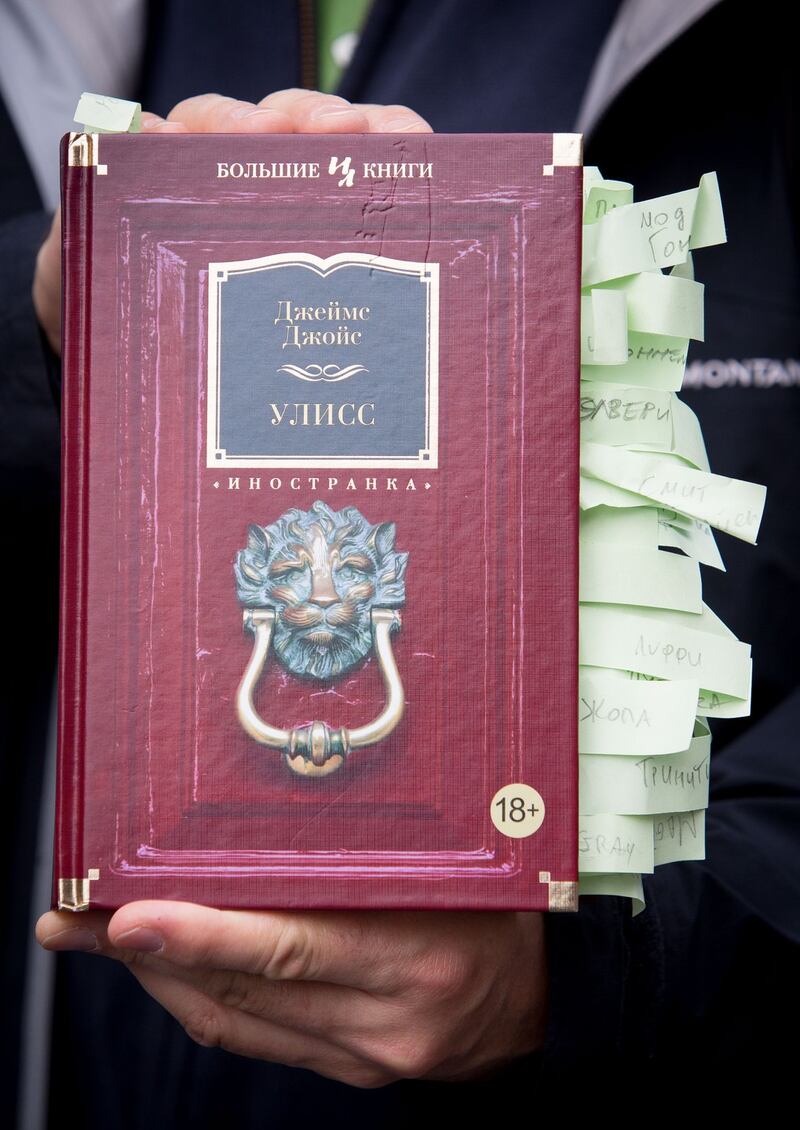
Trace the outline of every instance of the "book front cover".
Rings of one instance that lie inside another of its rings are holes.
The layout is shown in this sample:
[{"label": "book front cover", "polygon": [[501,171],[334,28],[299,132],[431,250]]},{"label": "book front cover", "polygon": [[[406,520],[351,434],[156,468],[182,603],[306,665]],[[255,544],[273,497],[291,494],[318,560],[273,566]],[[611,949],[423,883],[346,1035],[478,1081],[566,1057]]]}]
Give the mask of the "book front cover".
[{"label": "book front cover", "polygon": [[521,135],[70,136],[64,143],[65,277],[64,474],[58,816],[54,903],[110,908],[143,897],[181,898],[218,906],[577,909],[577,499],[581,169],[578,137]]}]

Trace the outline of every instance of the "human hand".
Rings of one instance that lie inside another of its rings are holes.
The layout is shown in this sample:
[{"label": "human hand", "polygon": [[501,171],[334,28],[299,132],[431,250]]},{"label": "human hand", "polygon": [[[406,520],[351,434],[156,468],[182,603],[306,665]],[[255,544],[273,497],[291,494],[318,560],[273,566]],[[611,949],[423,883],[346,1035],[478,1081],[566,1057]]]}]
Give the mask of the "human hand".
[{"label": "human hand", "polygon": [[537,913],[414,911],[222,911],[184,902],[143,901],[131,903],[114,912],[48,912],[37,922],[36,937],[48,950],[83,949],[124,961],[146,990],[182,1024],[191,1038],[203,1046],[220,1046],[239,1054],[308,1069],[357,1087],[372,1088],[405,1078],[460,1082],[493,1074],[507,1062],[540,1049],[546,1024],[547,976],[543,915]]},{"label": "human hand", "polygon": [[[273,92],[256,104],[214,94],[201,95],[182,101],[173,108],[165,119],[150,113],[142,114],[142,133],[306,133],[431,132],[431,126],[408,107],[398,105],[352,104],[338,96],[297,88]],[[59,208],[56,212],[50,231],[37,256],[32,295],[36,316],[53,350],[61,354],[61,225]]]}]

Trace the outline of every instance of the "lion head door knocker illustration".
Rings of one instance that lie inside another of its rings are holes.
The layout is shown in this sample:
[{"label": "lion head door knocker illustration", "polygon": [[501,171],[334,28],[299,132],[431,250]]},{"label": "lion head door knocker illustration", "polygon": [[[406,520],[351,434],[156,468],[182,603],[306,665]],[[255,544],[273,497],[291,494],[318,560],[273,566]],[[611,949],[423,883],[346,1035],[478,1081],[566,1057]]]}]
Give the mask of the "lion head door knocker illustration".
[{"label": "lion head door knocker illustration", "polygon": [[[404,576],[409,553],[395,550],[395,523],[370,524],[354,506],[335,511],[321,501],[315,501],[309,510],[290,509],[269,526],[250,525],[246,547],[237,553],[234,567],[238,600],[243,607],[244,628],[255,636],[252,653],[236,694],[236,709],[241,726],[255,741],[282,752],[288,767],[301,776],[323,776],[340,769],[351,750],[378,743],[394,730],[404,713],[404,691],[389,637],[402,626],[398,610],[405,602]],[[323,720],[282,730],[260,718],[252,697],[268,659],[271,647],[284,670],[306,680],[331,680],[350,672],[374,651],[384,681],[386,703],[377,718],[353,729],[332,729]]]}]

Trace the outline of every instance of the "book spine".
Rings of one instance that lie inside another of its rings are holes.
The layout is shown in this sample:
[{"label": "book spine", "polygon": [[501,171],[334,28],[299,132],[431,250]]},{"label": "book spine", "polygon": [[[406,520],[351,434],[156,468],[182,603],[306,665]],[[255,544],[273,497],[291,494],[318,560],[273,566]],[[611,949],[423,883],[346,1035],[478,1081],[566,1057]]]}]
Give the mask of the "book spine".
[{"label": "book spine", "polygon": [[84,811],[87,537],[89,429],[89,396],[91,380],[91,297],[92,198],[96,169],[91,165],[73,165],[68,157],[71,148],[66,138],[62,143],[62,364],[60,593],[58,683],[58,750],[53,907],[76,910],[87,906],[88,881],[84,856]]}]

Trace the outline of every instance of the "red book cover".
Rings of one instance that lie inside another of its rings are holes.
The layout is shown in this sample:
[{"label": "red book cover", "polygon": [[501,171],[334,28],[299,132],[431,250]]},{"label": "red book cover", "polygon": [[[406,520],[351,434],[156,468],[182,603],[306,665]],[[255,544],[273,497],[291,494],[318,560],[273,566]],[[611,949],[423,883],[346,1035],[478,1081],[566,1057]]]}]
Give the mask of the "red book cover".
[{"label": "red book cover", "polygon": [[140,897],[181,899],[224,907],[577,909],[578,393],[582,170],[578,135],[72,135],[62,141],[64,248],[63,494],[58,783],[54,906],[113,908]]}]

